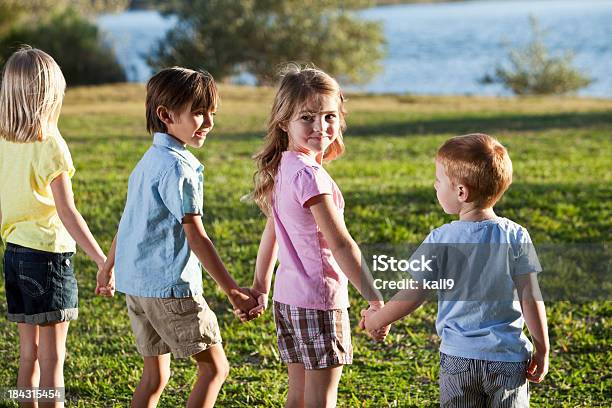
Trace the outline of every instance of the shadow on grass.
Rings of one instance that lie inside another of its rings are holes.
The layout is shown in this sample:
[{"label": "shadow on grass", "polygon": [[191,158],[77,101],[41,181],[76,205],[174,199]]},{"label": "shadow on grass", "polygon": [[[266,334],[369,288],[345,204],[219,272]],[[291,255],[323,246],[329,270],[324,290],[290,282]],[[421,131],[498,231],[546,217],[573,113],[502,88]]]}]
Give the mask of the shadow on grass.
[{"label": "shadow on grass", "polygon": [[[540,131],[550,129],[575,129],[601,127],[612,127],[612,111],[599,112],[548,114],[535,115],[521,114],[509,114],[493,116],[485,116],[481,115],[469,116],[462,114],[455,118],[439,118],[433,117],[421,120],[404,120],[398,119],[378,121],[374,119],[368,121],[368,124],[352,125],[349,116],[348,122],[349,126],[346,135],[350,137],[362,137],[374,135],[397,136],[408,136],[438,134],[463,134],[473,132],[483,132],[493,134],[503,131]],[[140,142],[145,146],[151,144],[151,138],[144,129],[136,135],[114,134],[102,134],[93,136],[69,135],[66,139],[70,144],[91,143],[93,138],[97,141]],[[265,135],[264,127],[253,131],[241,132],[226,132],[222,130],[215,131],[212,137],[225,142],[230,141],[251,141],[262,140]]]},{"label": "shadow on grass", "polygon": [[[540,115],[514,114],[491,116],[477,116],[469,117],[463,116],[455,118],[431,118],[423,120],[389,120],[382,122],[376,122],[365,125],[351,125],[349,116],[348,122],[349,126],[346,135],[350,137],[358,137],[374,135],[407,136],[450,133],[455,134],[460,134],[472,132],[482,132],[495,134],[501,131],[540,131],[550,129],[572,129],[589,128],[601,126],[612,126],[612,112],[600,112],[548,114]],[[264,130],[260,132],[250,132],[228,133],[218,134],[225,140],[250,140],[263,138]]]},{"label": "shadow on grass", "polygon": [[381,123],[350,127],[348,134],[352,136],[365,136],[373,134],[380,134],[396,136],[451,133],[456,134],[474,132],[496,133],[502,131],[538,131],[557,128],[568,129],[590,128],[600,126],[612,126],[612,112],[590,112],[588,113],[568,113],[545,115],[533,115],[521,114],[501,115],[489,117],[481,116],[469,117],[463,116],[456,118],[447,118],[410,121],[389,121]]},{"label": "shadow on grass", "polygon": [[[496,208],[496,212],[501,216],[518,217],[517,222],[525,222],[540,241],[566,243],[609,242],[611,237],[605,214],[605,205],[611,190],[606,184],[586,183],[514,183]],[[400,188],[393,191],[382,191],[374,185],[358,189],[344,190],[343,194],[346,202],[345,216],[349,230],[362,227],[366,230],[377,231],[385,228],[379,224],[385,219],[389,219],[390,224],[386,229],[398,226],[413,232],[424,232],[427,226],[414,224],[423,221],[418,217],[434,213],[433,219],[451,221],[454,217],[445,215],[437,202],[433,187],[408,188],[404,190]],[[242,236],[249,229],[263,224],[263,217],[257,207],[240,203],[230,203],[209,198],[206,214],[206,223],[228,220],[238,221],[229,227]],[[249,238],[239,242],[245,245],[258,243],[260,231],[253,235],[258,241],[252,243]]]},{"label": "shadow on grass", "polygon": [[[514,183],[497,206],[501,211],[512,208],[527,211],[542,210],[540,211],[554,210],[559,203],[575,207],[577,211],[582,211],[578,215],[589,216],[587,209],[592,209],[610,195],[611,188],[605,184],[587,183]],[[442,211],[436,200],[436,195],[433,187],[408,188],[404,190],[390,192],[378,190],[374,185],[370,188],[345,190],[343,194],[348,212],[355,206],[379,208],[397,207],[398,211],[409,205],[429,210]],[[245,221],[263,217],[255,204],[219,202],[213,202],[209,201],[206,213],[208,219],[212,221],[229,219]],[[394,216],[395,212],[381,215]]]},{"label": "shadow on grass", "polygon": [[[587,210],[604,203],[604,199],[610,195],[612,188],[605,184],[589,183],[525,183],[517,182],[512,184],[500,203],[495,207],[500,209],[513,208],[525,210],[543,210],[554,209],[560,203],[574,207],[578,210],[584,211],[583,215],[589,215]],[[348,211],[353,206],[372,206],[395,207],[399,209],[409,204],[436,210],[442,211],[436,200],[436,194],[433,187],[408,188],[404,190],[390,192],[378,191],[373,185],[371,189],[355,189],[343,192]]]}]

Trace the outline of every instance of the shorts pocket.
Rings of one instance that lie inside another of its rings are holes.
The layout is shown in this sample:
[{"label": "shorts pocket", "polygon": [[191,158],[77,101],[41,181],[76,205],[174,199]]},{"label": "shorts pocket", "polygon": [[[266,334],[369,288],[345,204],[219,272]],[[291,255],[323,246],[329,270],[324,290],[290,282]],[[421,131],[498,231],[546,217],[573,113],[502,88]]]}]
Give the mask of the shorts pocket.
[{"label": "shorts pocket", "polygon": [[527,367],[527,362],[515,362],[495,361],[487,362],[487,371],[491,373],[500,374],[506,376],[525,375]]},{"label": "shorts pocket", "polygon": [[48,261],[33,262],[23,261],[19,261],[18,266],[18,285],[24,292],[33,297],[38,297],[44,295],[49,289],[53,267],[52,263],[49,259]]},{"label": "shorts pocket", "polygon": [[329,323],[330,319],[325,314],[328,312],[309,309],[301,309],[298,313],[298,317],[292,315],[292,324],[296,339],[303,345],[310,346],[314,346],[315,343],[319,343],[323,341],[327,321]]},{"label": "shorts pocket", "polygon": [[515,389],[527,383],[526,376],[527,362],[513,362],[491,361],[487,363],[487,371],[491,374],[493,374],[493,382],[498,385],[506,389]]},{"label": "shorts pocket", "polygon": [[453,356],[445,354],[441,354],[440,365],[440,369],[442,373],[454,375],[469,371],[471,359],[466,358]]},{"label": "shorts pocket", "polygon": [[311,346],[318,342],[323,342],[325,338],[323,333],[320,329],[315,332],[309,332],[301,331],[298,333],[296,333],[296,338],[302,345]]},{"label": "shorts pocket", "polygon": [[160,298],[161,303],[165,309],[169,312],[173,314],[180,315],[188,315],[198,311],[201,306],[193,297],[189,297],[185,298]]}]

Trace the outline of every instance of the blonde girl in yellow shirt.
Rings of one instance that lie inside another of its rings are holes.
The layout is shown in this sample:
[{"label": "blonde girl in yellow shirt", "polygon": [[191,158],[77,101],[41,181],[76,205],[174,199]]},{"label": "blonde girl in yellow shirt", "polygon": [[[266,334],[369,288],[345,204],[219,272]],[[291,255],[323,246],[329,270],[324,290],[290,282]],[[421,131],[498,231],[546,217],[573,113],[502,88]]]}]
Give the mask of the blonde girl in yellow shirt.
[{"label": "blonde girl in yellow shirt", "polygon": [[[66,84],[62,72],[52,57],[40,50],[26,46],[14,53],[5,64],[0,94],[0,234],[5,245],[3,267],[9,320],[17,323],[20,341],[20,355],[17,388],[64,388],[63,367],[65,355],[65,345],[69,322],[77,318],[78,312],[77,284],[73,271],[72,257],[76,248],[75,241],[101,269],[105,261],[105,256],[75,205],[71,185],[71,178],[75,171],[69,150],[57,127]],[[112,284],[102,294],[112,295]],[[55,401],[54,406],[63,406],[63,403]]]}]

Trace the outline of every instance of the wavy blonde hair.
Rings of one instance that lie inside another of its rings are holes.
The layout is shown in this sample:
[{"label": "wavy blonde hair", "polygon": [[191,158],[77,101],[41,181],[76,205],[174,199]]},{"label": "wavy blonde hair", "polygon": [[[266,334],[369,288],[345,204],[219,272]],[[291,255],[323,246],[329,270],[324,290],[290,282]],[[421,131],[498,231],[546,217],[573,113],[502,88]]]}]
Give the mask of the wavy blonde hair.
[{"label": "wavy blonde hair", "polygon": [[283,152],[288,149],[288,134],[280,127],[288,123],[304,104],[321,95],[336,97],[338,101],[338,108],[340,124],[340,130],[337,137],[326,150],[323,155],[323,160],[327,162],[339,157],[345,150],[342,133],[346,129],[344,101],[344,97],[339,85],[336,80],[321,70],[314,67],[301,67],[296,64],[289,64],[281,72],[281,78],[268,121],[266,134],[263,147],[254,157],[257,167],[254,177],[254,189],[250,196],[265,214],[269,217],[272,200],[272,194],[274,186],[274,179],[278,170]]},{"label": "wavy blonde hair", "polygon": [[60,68],[53,58],[43,51],[29,46],[24,46],[10,56],[5,65],[0,93],[0,137],[13,142],[25,143],[43,140],[50,130],[50,122],[56,122],[60,110],[66,86],[65,80]]}]

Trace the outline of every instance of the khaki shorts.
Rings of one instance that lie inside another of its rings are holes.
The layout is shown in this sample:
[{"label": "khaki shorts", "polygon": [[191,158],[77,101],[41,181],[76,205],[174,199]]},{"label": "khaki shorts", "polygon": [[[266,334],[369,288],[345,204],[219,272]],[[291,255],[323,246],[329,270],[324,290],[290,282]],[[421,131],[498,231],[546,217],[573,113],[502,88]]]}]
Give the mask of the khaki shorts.
[{"label": "khaki shorts", "polygon": [[138,352],[145,357],[162,355],[171,352],[175,358],[183,358],[191,356],[209,348],[213,345],[221,343],[220,331],[215,314],[208,306],[202,295],[184,298],[154,298],[126,295],[126,301],[132,329],[135,335]]}]

